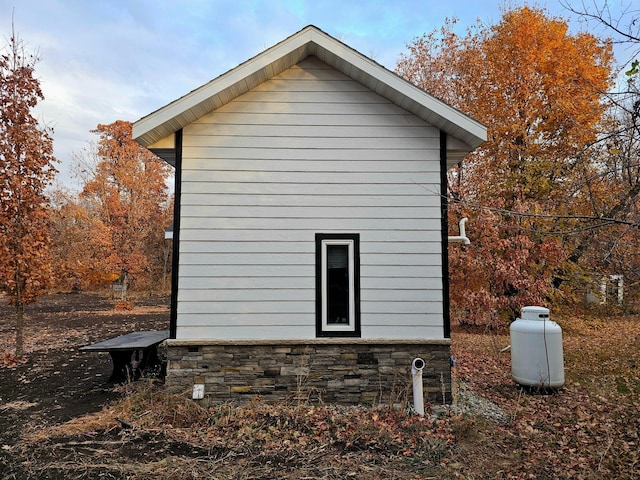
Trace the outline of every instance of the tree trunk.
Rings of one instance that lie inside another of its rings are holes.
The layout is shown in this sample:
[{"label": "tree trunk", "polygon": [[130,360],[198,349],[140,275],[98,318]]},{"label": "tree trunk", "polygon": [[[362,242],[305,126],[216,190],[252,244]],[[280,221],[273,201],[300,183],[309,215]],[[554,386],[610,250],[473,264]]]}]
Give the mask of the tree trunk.
[{"label": "tree trunk", "polygon": [[128,278],[128,273],[129,272],[125,271],[123,277],[122,287],[121,296],[121,301],[124,302],[127,300]]},{"label": "tree trunk", "polygon": [[171,248],[167,244],[166,240],[163,250],[163,256],[164,256],[162,280],[162,290],[163,292],[167,290],[167,283],[168,265],[169,259],[171,252]]},{"label": "tree trunk", "polygon": [[[600,215],[603,218],[616,218],[623,214],[628,214],[633,206],[636,205],[637,199],[636,197],[640,196],[640,182],[638,182],[628,191],[623,200],[616,204],[607,211]],[[576,265],[585,253],[590,243],[583,241],[572,251],[568,258],[568,261]],[[553,284],[555,288],[559,288],[565,280],[564,275],[565,271],[560,271],[553,280]]]},{"label": "tree trunk", "polygon": [[24,305],[21,299],[18,299],[15,306],[16,308],[16,325],[15,348],[15,356],[19,359],[23,358],[24,350],[24,340],[23,336],[24,324]]}]

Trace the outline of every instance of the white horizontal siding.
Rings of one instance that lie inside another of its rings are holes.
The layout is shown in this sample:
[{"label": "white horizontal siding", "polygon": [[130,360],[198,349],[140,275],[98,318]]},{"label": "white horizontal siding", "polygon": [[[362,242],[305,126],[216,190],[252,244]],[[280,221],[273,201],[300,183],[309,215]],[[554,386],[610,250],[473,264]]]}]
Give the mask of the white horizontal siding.
[{"label": "white horizontal siding", "polygon": [[[309,253],[298,253],[284,252],[274,253],[270,248],[268,252],[254,253],[211,253],[207,252],[201,253],[180,253],[181,263],[185,265],[207,265],[221,266],[247,265],[251,266],[265,264],[265,255],[269,256],[268,265],[299,265],[315,267],[315,257]],[[412,266],[439,266],[441,261],[440,254],[412,253],[368,253],[362,254],[361,266],[397,265],[405,267]],[[226,267],[223,272],[228,273]]]},{"label": "white horizontal siding", "polygon": [[[323,113],[321,117],[314,113],[308,114],[297,113],[295,117],[275,112],[265,111],[256,111],[248,117],[245,113],[232,112],[228,108],[218,110],[215,114],[215,121],[207,121],[213,116],[207,116],[200,119],[197,125],[192,125],[196,132],[208,125],[220,126],[222,130],[230,126],[239,125],[244,127],[256,125],[279,125],[289,127],[315,126],[322,128],[327,126],[354,127],[358,128],[369,127],[388,127],[392,128],[406,126],[411,131],[411,127],[424,128],[424,123],[419,118],[400,110],[391,111],[387,113],[379,112],[375,115],[359,115],[352,113]],[[340,131],[335,135],[341,135]]]},{"label": "white horizontal siding", "polygon": [[[267,90],[255,89],[235,99],[237,103],[260,103],[264,105],[277,104],[283,104],[289,106],[294,112],[296,106],[312,103],[316,103],[324,105],[330,104],[334,104],[342,106],[347,105],[356,105],[360,106],[368,104],[384,105],[386,109],[390,102],[371,91],[366,89],[350,89],[343,91],[337,88],[313,91],[314,90],[289,90],[285,85],[283,89],[273,89]],[[366,114],[372,113],[366,110]]]},{"label": "white horizontal siding", "polygon": [[[325,92],[329,91],[342,92],[371,92],[368,88],[350,79],[340,79],[333,75],[326,75],[321,79],[320,77],[314,78],[308,74],[310,70],[289,71],[285,78],[280,79],[275,78],[254,88],[252,92],[269,92],[280,93],[284,91],[294,92],[298,91],[309,92]],[[306,81],[293,82],[294,79]]]},{"label": "white horizontal siding", "polygon": [[[179,328],[188,327],[207,327],[224,328],[243,327],[247,329],[274,326],[285,326],[295,329],[307,329],[314,332],[313,336],[305,338],[310,339],[315,338],[315,328],[314,323],[301,321],[301,313],[293,311],[281,311],[279,306],[277,312],[264,311],[256,312],[237,309],[232,312],[222,311],[223,307],[216,306],[216,312],[192,312],[189,316],[190,320],[189,324],[184,324]],[[393,323],[394,328],[421,328],[434,326],[442,329],[442,325],[431,325],[425,321],[425,308],[421,310],[407,313],[369,312],[367,325],[381,330],[389,327],[389,322]],[[233,337],[213,336],[200,339],[232,339]],[[277,339],[277,337],[268,336],[253,339],[258,340],[263,339]],[[199,337],[186,337],[182,332],[179,339],[190,338],[195,340]],[[400,332],[401,334],[393,338],[408,338]],[[368,338],[384,338],[384,337],[368,335]],[[435,315],[442,315],[434,305],[433,310],[439,312]],[[241,337],[236,339],[252,339],[251,337]]]},{"label": "white horizontal siding", "polygon": [[[314,115],[318,116],[331,115],[344,115],[359,116],[376,115],[380,114],[401,117],[408,113],[395,105],[380,98],[380,103],[368,103],[361,104],[357,103],[321,102],[309,102],[291,103],[283,102],[277,103],[243,102],[240,97],[232,102],[220,108],[220,111],[226,113],[241,113],[249,115],[268,109],[268,113],[275,113],[289,115]],[[205,118],[205,122],[215,116],[215,111],[201,118]],[[258,110],[255,105],[261,105]]]},{"label": "white horizontal siding", "polygon": [[[395,317],[385,316],[384,322],[380,325],[371,325],[368,329],[368,337],[374,339],[382,338],[391,340],[412,339],[440,339],[444,338],[444,329],[442,321],[442,314],[427,316],[428,320],[439,318],[439,322],[434,321],[432,322],[425,321],[423,316],[419,325],[411,324],[405,325],[402,320]],[[390,318],[393,328],[389,327]],[[407,337],[407,332],[411,332],[411,336]]]},{"label": "white horizontal siding", "polygon": [[[326,184],[330,185],[341,184],[358,184],[364,180],[368,184],[384,185],[391,184],[399,185],[414,184],[418,182],[432,184],[440,177],[432,173],[381,172],[383,173],[339,172],[297,171],[271,171],[267,172],[261,171],[228,171],[188,170],[184,169],[183,174],[183,182],[195,181],[208,183],[212,182],[223,183],[243,184],[247,183],[256,184],[274,183],[279,184]],[[362,179],[365,174],[367,179]],[[305,162],[299,162],[300,166]]]},{"label": "white horizontal siding", "polygon": [[[397,155],[397,150],[389,143],[385,144],[385,148],[381,148],[377,150],[372,150],[365,148],[339,148],[331,144],[326,144],[322,148],[310,149],[300,148],[296,149],[255,147],[249,141],[243,146],[231,148],[223,146],[205,146],[185,148],[183,152],[195,160],[224,158],[229,159],[244,159],[259,156],[267,160],[283,160],[290,159],[303,161],[308,160],[323,160],[330,156],[331,160],[326,161],[344,161],[355,162],[363,158],[375,161],[392,161]],[[424,160],[427,149],[406,149],[403,155],[409,160]],[[435,155],[436,149],[429,149]]]},{"label": "white horizontal siding", "polygon": [[[186,150],[190,147],[199,148],[215,148],[223,146],[227,148],[247,148],[247,138],[251,138],[250,149],[290,149],[299,150],[331,148],[345,151],[369,149],[389,149],[397,139],[373,137],[366,138],[358,137],[309,137],[287,136],[276,137],[262,136],[204,136],[200,135],[187,137],[183,146]],[[401,139],[403,148],[425,151],[425,138],[407,137]]]},{"label": "white horizontal siding", "polygon": [[[185,325],[180,327],[180,335],[179,340],[228,339],[249,339],[266,340],[270,339],[285,340],[315,339],[315,327],[309,324],[285,325],[278,323],[282,317],[278,316],[271,319],[267,318],[264,322],[248,326],[241,326],[230,324],[219,324],[208,321],[200,325]],[[367,329],[369,333],[368,338],[373,339],[391,340],[420,339],[442,339],[444,335],[442,325],[423,324],[419,326],[404,326],[399,325],[393,329],[389,329],[388,324],[381,326],[370,325]],[[411,331],[412,337],[406,337],[407,331]]]},{"label": "white horizontal siding", "polygon": [[367,338],[443,338],[439,179],[439,131],[316,60],[309,59],[186,127],[183,134],[180,258],[177,339],[311,339],[315,337],[315,233],[360,233],[362,337]]},{"label": "white horizontal siding", "polygon": [[[181,243],[198,242],[211,242],[213,246],[217,242],[235,242],[240,243],[249,241],[270,243],[283,241],[301,243],[313,242],[316,230],[308,229],[307,230],[290,228],[289,230],[222,230],[216,230],[192,229],[188,230],[189,239],[185,239],[181,234]],[[384,251],[398,251],[398,242],[419,243],[424,243],[429,252],[440,251],[440,243],[433,240],[432,233],[416,231],[415,229],[407,230],[394,230],[384,229],[380,228],[366,232],[366,240],[373,243],[388,244],[389,250]],[[338,231],[334,227],[331,231]]]},{"label": "white horizontal siding", "polygon": [[[209,241],[211,240],[181,242],[181,255],[214,253],[219,254],[249,254],[256,253],[261,255],[285,253],[310,255],[314,253],[314,244],[310,242],[305,242],[269,239],[265,241],[244,240],[231,242],[222,240]],[[440,258],[440,245],[424,241],[426,242],[404,242],[402,254],[437,254]],[[363,255],[378,254],[388,255],[393,242],[381,242],[369,241],[360,247]]]},{"label": "white horizontal siding", "polygon": [[[251,326],[260,324],[267,315],[272,323],[285,324],[295,327],[301,324],[300,320],[308,312],[310,305],[306,302],[250,302],[253,308],[249,309],[241,307],[246,303],[232,302],[213,302],[199,304],[188,313],[192,313],[208,323],[208,319],[217,315],[231,317],[229,324],[241,326]],[[424,314],[442,314],[441,302],[421,302],[419,306],[404,302],[393,304],[389,302],[369,302],[369,310],[363,310],[362,315],[367,315],[367,326],[387,327],[391,321],[395,327],[419,327],[424,324]],[[196,303],[188,306],[195,307]]]},{"label": "white horizontal siding", "polygon": [[236,206],[245,207],[264,207],[268,206],[287,207],[316,207],[320,205],[324,207],[365,207],[378,207],[399,208],[408,207],[431,208],[439,208],[439,205],[434,205],[435,201],[408,196],[341,195],[266,195],[219,194],[215,195],[185,195],[182,202],[183,206],[192,205],[198,207]]},{"label": "white horizontal siding", "polygon": [[[335,125],[300,124],[294,125],[270,124],[254,123],[250,125],[198,123],[191,128],[191,135],[186,146],[199,146],[223,143],[230,138],[244,138],[248,137],[255,138],[302,138],[307,139],[311,138],[315,141],[330,138],[348,139],[369,136],[376,138],[396,139],[401,138],[408,140],[420,138],[433,138],[433,131],[424,129],[424,125],[399,125],[388,122],[387,124],[377,125],[341,125],[338,130]],[[282,126],[286,126],[286,136],[282,137]],[[420,148],[424,145],[414,144],[414,148]],[[266,120],[271,117],[260,118],[261,122]]]},{"label": "white horizontal siding", "polygon": [[208,205],[202,206],[190,205],[184,207],[185,217],[188,213],[189,218],[209,218],[213,213],[218,218],[233,218],[237,219],[246,218],[264,218],[268,219],[281,218],[300,218],[305,219],[326,218],[328,213],[334,218],[386,219],[393,217],[394,220],[401,219],[431,220],[439,214],[439,209],[434,207],[409,207],[388,205],[380,206],[363,206],[359,207],[347,206],[332,206],[329,212],[326,205],[317,205],[300,207],[287,205],[283,206],[212,206]]},{"label": "white horizontal siding", "polygon": [[298,320],[296,326],[280,323],[284,317],[280,315],[270,318],[266,316],[252,326],[240,326],[230,323],[223,322],[209,316],[198,324],[196,318],[190,318],[191,322],[179,325],[177,333],[179,340],[234,339],[251,339],[266,340],[270,339],[285,340],[311,339],[315,337],[315,328],[313,324],[303,323]]},{"label": "white horizontal siding", "polygon": [[[199,314],[205,317],[219,314],[232,315],[234,324],[244,321],[249,325],[253,325],[264,315],[294,314],[297,322],[315,308],[315,298],[312,294],[307,300],[286,300],[280,299],[271,301],[255,300],[252,296],[251,301],[226,301],[221,298],[216,298],[211,301],[183,302],[182,309],[182,314]],[[367,324],[376,324],[376,319],[385,323],[384,315],[400,318],[404,315],[412,317],[411,325],[415,323],[419,325],[422,321],[420,314],[425,313],[442,313],[442,302],[429,302],[416,300],[411,302],[368,301],[362,303],[362,314],[370,316]]]},{"label": "white horizontal siding", "polygon": [[[253,290],[250,295],[252,301],[263,301],[292,302],[301,300],[315,300],[315,290],[313,286],[301,287],[299,283],[289,285],[286,289],[280,288],[269,288],[269,285],[262,285],[262,288],[252,288],[247,284],[240,284],[235,288],[231,285],[222,286],[213,292],[208,289],[194,289],[185,290],[181,295],[181,300],[185,302],[208,302],[213,300],[223,302],[247,302],[247,290]],[[426,302],[439,302],[441,298],[440,290],[422,290],[418,297],[411,289],[377,289],[367,288],[362,293],[362,300],[366,302],[382,301],[387,302],[416,302],[416,297]]]},{"label": "white horizontal siding", "polygon": [[[366,183],[366,178],[362,178],[362,183],[315,183],[311,184],[286,182],[280,183],[255,183],[251,184],[245,183],[199,182],[183,182],[183,186],[188,188],[188,195],[200,194],[209,195],[229,194],[236,195],[311,195],[324,196],[328,195],[343,196],[360,196],[381,195],[381,184],[371,183]],[[384,185],[384,193],[391,195],[429,195],[436,196],[439,202],[439,188],[435,184],[419,183],[392,184],[388,183]],[[414,175],[415,182],[421,182],[420,175]]]},{"label": "white horizontal siding", "polygon": [[[311,268],[307,265],[299,265],[292,263],[282,264],[268,263],[268,261],[259,265],[239,264],[228,266],[221,265],[191,264],[185,264],[182,272],[184,276],[233,278],[238,277],[272,277],[276,283],[279,277],[298,277],[307,278],[311,275],[315,275],[315,267]],[[361,277],[398,278],[437,278],[441,273],[439,266],[395,265],[369,265],[361,263]],[[361,256],[361,260],[366,262],[366,258]]]},{"label": "white horizontal siding", "polygon": [[[220,172],[224,171],[247,172],[257,171],[262,173],[266,170],[273,172],[297,172],[300,167],[301,160],[305,162],[307,172],[356,173],[392,173],[397,172],[422,174],[429,172],[439,173],[435,166],[422,160],[408,160],[398,164],[390,159],[380,160],[363,159],[339,160],[311,160],[291,159],[287,160],[281,159],[246,159],[240,158],[226,159],[208,158],[206,159],[198,159],[190,162],[190,166],[195,172],[207,171]],[[186,181],[199,181],[198,177],[190,179]]]},{"label": "white horizontal siding", "polygon": [[[257,290],[265,290],[272,291],[274,297],[280,298],[285,290],[296,289],[305,289],[315,291],[315,282],[307,277],[279,276],[275,282],[272,276],[255,276],[235,277],[217,277],[205,276],[201,277],[191,276],[181,278],[181,289],[179,295],[179,301],[194,301],[187,295],[192,291],[209,290],[210,294],[208,298],[215,298],[217,289]],[[399,277],[361,277],[362,289],[375,291],[399,289],[408,291],[415,290],[424,292],[413,294],[418,296],[424,295],[426,299],[426,292],[441,292],[434,283],[433,278],[425,277]],[[247,294],[248,299],[252,294]]]},{"label": "white horizontal siding", "polygon": [[[412,219],[409,226],[407,219],[389,218],[381,216],[374,218],[360,217],[356,211],[349,217],[332,217],[330,209],[326,209],[324,215],[312,218],[300,217],[296,218],[284,217],[266,218],[262,217],[248,218],[222,217],[196,217],[189,215],[188,206],[182,209],[183,215],[181,219],[181,229],[202,229],[211,231],[223,229],[236,229],[259,230],[269,229],[276,230],[310,230],[319,232],[331,230],[362,232],[372,230],[395,230],[402,229],[406,230],[440,232],[440,221],[435,219]],[[216,238],[213,232],[211,238]]]}]

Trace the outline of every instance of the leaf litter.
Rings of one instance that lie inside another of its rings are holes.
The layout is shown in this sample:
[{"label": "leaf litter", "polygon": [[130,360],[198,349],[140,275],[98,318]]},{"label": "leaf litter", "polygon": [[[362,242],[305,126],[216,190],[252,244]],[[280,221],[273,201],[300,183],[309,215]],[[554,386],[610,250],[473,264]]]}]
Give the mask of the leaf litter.
[{"label": "leaf litter", "polygon": [[[68,412],[74,395],[59,395],[58,404],[39,401],[24,389],[17,399],[0,392],[4,404],[28,408],[4,408],[2,414],[21,426],[4,426],[5,434],[0,439],[0,471],[9,478],[156,478],[179,479],[196,478],[363,478],[510,478],[632,479],[640,477],[639,450],[640,389],[638,340],[640,317],[632,315],[600,317],[574,314],[556,316],[564,331],[566,385],[555,394],[529,393],[518,388],[510,378],[510,354],[501,351],[509,342],[507,331],[453,329],[454,406],[428,405],[425,418],[385,406],[346,406],[301,404],[293,399],[290,403],[268,404],[257,397],[245,405],[200,405],[183,394],[170,394],[155,380],[149,379],[108,391],[99,385],[105,370],[92,363],[95,357],[76,357],[68,349],[77,347],[86,334],[108,334],[135,324],[140,328],[160,328],[166,319],[162,313],[149,314],[144,321],[131,312],[100,316],[104,330],[96,332],[95,316],[60,323],[57,335],[68,340],[51,340],[54,347],[28,361],[39,366],[32,375],[25,365],[0,369],[0,374],[14,373],[28,383],[19,388],[46,390],[46,382],[63,382],[91,367],[86,387],[74,386],[77,399],[93,407]],[[52,391],[63,392],[73,389],[69,384],[57,383]],[[55,336],[57,331],[42,328],[42,332]]]}]

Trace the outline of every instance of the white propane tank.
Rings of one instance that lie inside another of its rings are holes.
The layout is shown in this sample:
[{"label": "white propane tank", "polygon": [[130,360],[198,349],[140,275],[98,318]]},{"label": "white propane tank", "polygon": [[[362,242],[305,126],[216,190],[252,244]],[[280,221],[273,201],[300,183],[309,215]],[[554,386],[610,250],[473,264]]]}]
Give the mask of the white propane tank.
[{"label": "white propane tank", "polygon": [[561,326],[549,319],[549,309],[537,306],[526,306],[521,309],[521,318],[516,319],[510,326],[511,353],[512,365],[512,377],[515,382],[524,386],[544,388],[558,388],[564,385],[564,370],[562,336]]}]

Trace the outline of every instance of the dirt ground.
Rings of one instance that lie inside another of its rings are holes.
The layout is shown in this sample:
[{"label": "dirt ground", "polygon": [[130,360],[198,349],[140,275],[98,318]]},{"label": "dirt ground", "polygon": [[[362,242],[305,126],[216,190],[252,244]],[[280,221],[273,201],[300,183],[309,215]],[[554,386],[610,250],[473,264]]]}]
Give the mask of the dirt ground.
[{"label": "dirt ground", "polygon": [[[47,428],[83,414],[98,411],[107,403],[119,397],[118,389],[107,383],[112,367],[109,353],[80,352],[79,347],[133,331],[169,329],[169,296],[141,296],[133,300],[134,310],[114,310],[114,301],[103,295],[80,293],[61,293],[45,296],[26,308],[25,344],[26,362],[12,367],[0,364],[0,448],[7,451],[15,444],[24,426]],[[4,297],[0,297],[0,361],[5,353],[13,351],[15,313]]]},{"label": "dirt ground", "polygon": [[[6,354],[13,351],[14,313],[4,298],[0,298],[0,480],[141,479],[273,479],[321,478],[331,480],[354,478],[369,480],[383,478],[437,478],[422,474],[424,467],[419,463],[403,473],[406,454],[395,452],[389,461],[377,445],[380,434],[373,428],[373,442],[363,442],[358,431],[363,425],[352,414],[340,414],[330,408],[302,410],[264,405],[238,410],[233,417],[225,404],[218,410],[206,411],[185,397],[164,395],[158,381],[147,380],[118,386],[106,383],[113,369],[108,353],[79,352],[79,347],[137,330],[167,329],[169,321],[169,296],[146,296],[133,299],[135,309],[127,311],[115,310],[113,301],[104,296],[83,293],[47,295],[26,309],[26,362],[13,366]],[[336,427],[344,436],[354,436],[353,443],[340,439],[330,443],[322,439],[333,432],[327,429],[327,419],[335,416],[347,422]],[[429,458],[441,455],[439,446],[434,452],[430,443],[422,448]],[[191,423],[204,415],[203,426],[193,428]],[[212,425],[213,414],[217,431],[210,432],[206,427]],[[200,438],[195,433],[199,427],[208,432]]]},{"label": "dirt ground", "polygon": [[0,296],[0,480],[151,479],[181,480],[201,478],[258,480],[274,479],[377,480],[382,478],[407,479],[636,479],[640,478],[640,374],[640,316],[609,312],[593,315],[582,312],[558,315],[563,332],[566,385],[554,395],[542,395],[518,389],[511,379],[510,357],[502,351],[509,342],[508,332],[476,331],[455,327],[453,336],[455,407],[423,418],[392,409],[344,409],[328,405],[269,405],[258,400],[238,409],[226,404],[204,409],[184,395],[169,394],[154,379],[116,386],[107,383],[112,367],[108,353],[79,352],[79,347],[136,330],[167,329],[169,320],[169,296],[143,296],[133,299],[133,310],[114,310],[114,302],[99,294],[60,294],[46,296],[27,308],[25,362],[14,366],[6,354],[13,351],[13,311]]}]

